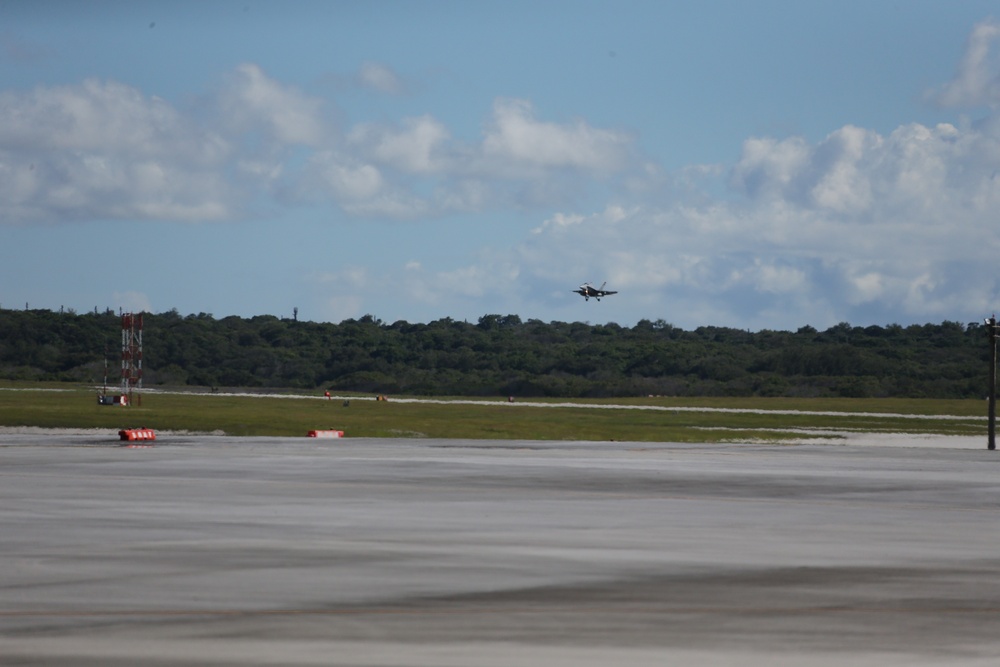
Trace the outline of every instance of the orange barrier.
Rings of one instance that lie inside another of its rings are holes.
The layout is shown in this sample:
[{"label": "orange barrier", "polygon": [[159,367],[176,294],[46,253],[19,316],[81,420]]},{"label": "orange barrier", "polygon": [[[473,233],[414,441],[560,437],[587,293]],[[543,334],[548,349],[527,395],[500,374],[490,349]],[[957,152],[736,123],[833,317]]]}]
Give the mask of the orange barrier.
[{"label": "orange barrier", "polygon": [[340,430],[310,430],[307,435],[308,437],[321,438],[337,438],[344,437],[344,431]]},{"label": "orange barrier", "polygon": [[150,429],[123,429],[118,432],[121,441],[148,441],[155,440],[156,436],[154,431]]}]

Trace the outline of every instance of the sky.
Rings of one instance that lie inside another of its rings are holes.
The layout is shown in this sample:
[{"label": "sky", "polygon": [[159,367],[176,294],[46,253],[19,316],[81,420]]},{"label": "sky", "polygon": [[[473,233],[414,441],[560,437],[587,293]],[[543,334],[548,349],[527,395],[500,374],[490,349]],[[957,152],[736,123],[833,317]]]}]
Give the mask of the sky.
[{"label": "sky", "polygon": [[[634,324],[661,320],[685,329],[710,326],[794,331],[801,327],[980,322],[1000,305],[1000,7],[981,0],[582,0],[273,2],[256,0],[91,2],[0,0],[0,309],[59,309],[277,317],[336,323],[369,315],[386,322],[476,321],[485,314],[517,315],[523,320]],[[586,281],[619,293],[587,302],[572,291]]]}]

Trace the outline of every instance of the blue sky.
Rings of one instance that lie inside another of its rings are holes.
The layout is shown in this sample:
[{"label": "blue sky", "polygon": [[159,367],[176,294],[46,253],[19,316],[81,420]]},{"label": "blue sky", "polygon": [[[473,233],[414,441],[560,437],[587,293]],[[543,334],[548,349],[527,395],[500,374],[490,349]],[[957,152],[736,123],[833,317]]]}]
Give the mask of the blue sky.
[{"label": "blue sky", "polygon": [[[280,316],[332,323],[369,314],[387,322],[516,314],[525,319],[622,324],[661,319],[688,329],[706,325],[761,329],[980,320],[997,308],[1000,242],[1000,19],[994,2],[866,1],[562,2],[0,2],[0,307],[197,313]],[[587,280],[620,294],[588,303],[570,291]]]}]

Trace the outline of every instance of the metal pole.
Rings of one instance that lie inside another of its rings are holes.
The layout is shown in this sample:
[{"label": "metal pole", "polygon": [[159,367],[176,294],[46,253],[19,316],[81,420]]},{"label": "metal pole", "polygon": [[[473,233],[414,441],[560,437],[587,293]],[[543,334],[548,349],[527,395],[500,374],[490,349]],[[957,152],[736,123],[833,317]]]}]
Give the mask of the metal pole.
[{"label": "metal pole", "polygon": [[995,317],[991,317],[986,320],[988,328],[988,332],[990,343],[990,376],[988,418],[988,450],[996,450],[995,428],[996,408],[997,353],[997,322]]}]

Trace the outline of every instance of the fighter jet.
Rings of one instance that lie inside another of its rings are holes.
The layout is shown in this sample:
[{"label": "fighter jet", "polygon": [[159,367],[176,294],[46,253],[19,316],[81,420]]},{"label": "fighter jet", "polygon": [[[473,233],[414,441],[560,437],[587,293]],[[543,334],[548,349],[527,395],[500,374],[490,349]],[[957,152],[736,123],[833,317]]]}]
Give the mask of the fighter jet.
[{"label": "fighter jet", "polygon": [[599,301],[601,297],[616,294],[618,291],[609,291],[604,289],[606,282],[606,280],[599,289],[594,287],[588,282],[583,284],[576,290],[572,291],[579,294],[589,301],[589,298],[593,297]]}]

